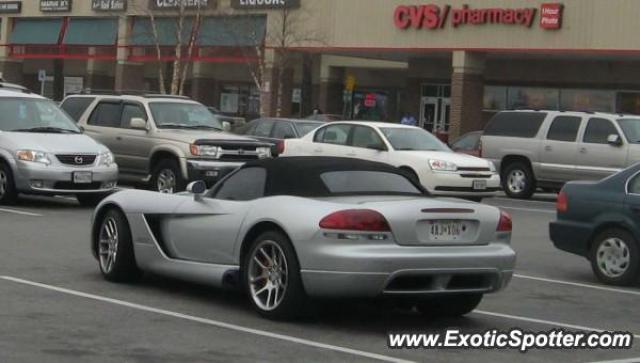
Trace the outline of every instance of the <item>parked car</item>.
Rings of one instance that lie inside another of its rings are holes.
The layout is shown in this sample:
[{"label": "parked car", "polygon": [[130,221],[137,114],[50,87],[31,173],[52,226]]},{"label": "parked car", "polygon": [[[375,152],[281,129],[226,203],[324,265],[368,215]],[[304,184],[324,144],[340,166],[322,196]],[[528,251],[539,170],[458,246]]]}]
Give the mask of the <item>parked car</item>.
[{"label": "parked car", "polygon": [[222,112],[214,107],[208,107],[208,110],[218,117],[220,121],[223,125],[223,129],[227,131],[235,131],[243,127],[246,123],[246,119],[242,117],[231,116]]},{"label": "parked car", "polygon": [[81,94],[67,97],[62,104],[62,107],[78,99],[91,98],[91,103],[79,118],[78,124],[84,128],[88,134],[111,149],[120,167],[120,180],[132,183],[148,183],[153,190],[165,193],[171,193],[184,190],[189,180],[204,180],[210,185],[237,168],[247,161],[271,157],[270,145],[248,138],[223,132],[223,127],[218,118],[211,114],[205,106],[186,97],[155,95],[100,94],[96,95]]},{"label": "parked car", "polygon": [[278,319],[298,316],[308,298],[330,297],[335,298],[353,297],[370,298],[381,296],[404,298],[429,316],[460,316],[472,311],[480,302],[484,294],[499,291],[508,284],[514,269],[515,253],[510,244],[512,225],[509,215],[491,206],[456,200],[431,199],[426,190],[400,170],[389,165],[354,159],[304,157],[300,158],[281,158],[248,162],[207,192],[203,182],[193,182],[189,187],[190,194],[163,195],[137,190],[124,191],[111,196],[98,207],[94,215],[91,249],[105,278],[111,281],[132,281],[145,271],[218,286],[238,285],[247,293],[254,308],[265,317]]},{"label": "parked car", "polygon": [[399,167],[409,173],[425,187],[431,194],[463,197],[477,200],[486,197],[494,196],[500,189],[500,180],[492,163],[485,160],[467,155],[455,153],[433,135],[421,128],[390,123],[370,122],[335,122],[324,126],[300,139],[285,140],[281,156],[326,156],[351,157],[387,163]]},{"label": "parked car", "polygon": [[323,122],[293,119],[273,118],[261,118],[249,122],[246,127],[242,128],[238,133],[257,139],[261,141],[268,142],[273,145],[272,150],[272,155],[279,155],[278,146],[284,139],[300,138],[324,124]]},{"label": "parked car", "polygon": [[465,134],[453,141],[450,146],[453,151],[479,157],[481,156],[481,141],[482,131],[474,131]]},{"label": "parked car", "polygon": [[589,260],[596,276],[605,283],[616,285],[634,285],[640,280],[640,199],[640,164],[636,164],[599,182],[590,181],[568,182],[559,194],[557,205],[557,220],[550,224],[550,237],[556,247],[562,250],[585,257]]},{"label": "parked car", "polygon": [[494,162],[501,172],[504,190],[508,196],[515,198],[530,198],[538,188],[550,190],[560,190],[563,184],[572,180],[599,180],[619,171],[640,160],[640,117],[603,113],[522,110],[500,112],[491,119],[486,128],[482,137],[482,156]]},{"label": "parked car", "polygon": [[57,195],[75,195],[82,205],[94,205],[116,188],[118,176],[118,168],[110,151],[103,145],[83,134],[80,128],[53,102],[43,97],[30,93],[26,89],[0,83],[0,204],[10,204],[16,201],[19,193],[28,194]]},{"label": "parked car", "polygon": [[341,115],[335,114],[312,114],[306,117],[306,119],[311,120],[323,122],[331,122],[343,120],[345,118]]}]

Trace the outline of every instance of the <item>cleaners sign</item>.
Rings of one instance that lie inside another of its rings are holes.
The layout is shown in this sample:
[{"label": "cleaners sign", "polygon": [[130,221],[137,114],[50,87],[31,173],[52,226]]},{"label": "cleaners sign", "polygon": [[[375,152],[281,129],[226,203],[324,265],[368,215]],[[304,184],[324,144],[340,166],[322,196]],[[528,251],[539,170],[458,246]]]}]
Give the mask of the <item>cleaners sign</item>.
[{"label": "cleaners sign", "polygon": [[[449,5],[441,6],[430,4],[428,5],[420,5],[398,6],[394,14],[394,21],[397,28],[404,29],[412,28],[417,29],[444,29],[448,24],[455,28],[470,25],[498,24],[520,26],[530,28],[535,23],[538,8],[473,8],[466,4],[459,8],[455,8]],[[545,29],[559,29],[561,25],[563,5],[554,3],[552,4],[542,4],[540,26]]]}]

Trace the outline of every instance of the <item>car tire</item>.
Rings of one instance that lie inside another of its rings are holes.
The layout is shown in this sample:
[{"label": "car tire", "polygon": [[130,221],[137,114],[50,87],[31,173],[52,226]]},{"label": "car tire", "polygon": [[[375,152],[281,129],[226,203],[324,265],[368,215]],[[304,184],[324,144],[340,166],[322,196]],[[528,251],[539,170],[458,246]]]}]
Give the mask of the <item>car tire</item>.
[{"label": "car tire", "polygon": [[158,192],[171,194],[183,191],[186,189],[186,181],[182,174],[181,169],[177,161],[172,159],[163,159],[156,164],[153,170],[150,185],[151,189]]},{"label": "car tire", "polygon": [[640,278],[640,249],[637,241],[633,235],[624,229],[616,228],[610,228],[598,234],[593,240],[590,251],[589,258],[594,273],[599,280],[609,285],[624,286],[628,286],[636,284]]},{"label": "car tire", "polygon": [[483,294],[459,294],[461,295],[438,296],[422,300],[416,304],[416,309],[422,314],[431,318],[450,317],[458,317],[466,315],[475,309],[480,303],[483,297]]},{"label": "car tire", "polygon": [[8,205],[12,205],[16,202],[18,193],[16,189],[11,168],[6,163],[0,162],[0,204]]},{"label": "car tire", "polygon": [[116,209],[111,209],[105,213],[100,222],[96,237],[96,249],[100,271],[105,279],[112,282],[132,282],[137,280],[141,276],[141,272],[138,268],[136,263],[129,224],[124,214],[120,211]]},{"label": "car tire", "polygon": [[283,233],[276,231],[269,231],[258,236],[252,243],[243,259],[242,270],[242,284],[255,310],[264,317],[275,320],[288,320],[298,318],[304,313],[307,298],[303,286],[300,271],[300,266],[294,249],[290,241]]},{"label": "car tire", "polygon": [[504,191],[510,198],[521,199],[529,199],[534,193],[536,189],[536,183],[530,166],[523,162],[514,162],[507,165],[502,176],[503,186]]},{"label": "car tire", "polygon": [[78,194],[77,193],[76,198],[80,204],[81,205],[87,207],[93,207],[99,204],[108,194],[100,193],[93,193],[91,194]]}]

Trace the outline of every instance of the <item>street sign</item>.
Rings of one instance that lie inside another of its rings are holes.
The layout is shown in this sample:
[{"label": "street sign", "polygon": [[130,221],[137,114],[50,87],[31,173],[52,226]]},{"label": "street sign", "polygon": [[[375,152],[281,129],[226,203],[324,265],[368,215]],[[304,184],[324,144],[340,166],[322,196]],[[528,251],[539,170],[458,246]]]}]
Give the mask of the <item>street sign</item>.
[{"label": "street sign", "polygon": [[42,82],[46,81],[46,70],[42,69],[41,68],[38,72],[38,81]]}]

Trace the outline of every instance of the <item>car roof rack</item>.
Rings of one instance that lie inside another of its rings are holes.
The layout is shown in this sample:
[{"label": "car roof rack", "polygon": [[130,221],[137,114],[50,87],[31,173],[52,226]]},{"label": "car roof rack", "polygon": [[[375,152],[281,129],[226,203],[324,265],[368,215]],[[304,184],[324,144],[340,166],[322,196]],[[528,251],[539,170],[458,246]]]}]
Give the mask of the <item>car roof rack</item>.
[{"label": "car roof rack", "polygon": [[94,89],[83,89],[76,92],[72,92],[67,95],[95,95],[118,96],[135,96],[147,98],[157,98],[180,99],[190,99],[187,96],[173,95],[154,93],[144,90],[116,90]]},{"label": "car roof rack", "polygon": [[2,79],[0,79],[0,89],[3,89],[11,91],[16,91],[24,93],[30,94],[33,92],[32,91],[25,87],[21,85],[6,82]]}]

